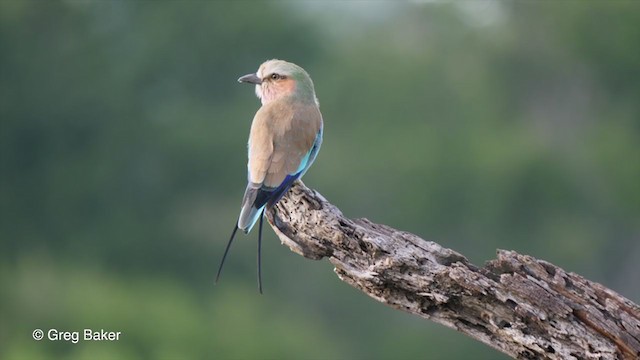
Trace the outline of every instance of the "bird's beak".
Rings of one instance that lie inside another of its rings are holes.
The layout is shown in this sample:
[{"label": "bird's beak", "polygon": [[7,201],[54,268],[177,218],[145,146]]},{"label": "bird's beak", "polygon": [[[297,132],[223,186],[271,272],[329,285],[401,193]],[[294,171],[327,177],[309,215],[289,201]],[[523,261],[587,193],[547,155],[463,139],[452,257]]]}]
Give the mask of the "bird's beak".
[{"label": "bird's beak", "polygon": [[238,79],[238,82],[243,83],[249,83],[258,85],[262,83],[262,80],[255,74],[248,74],[243,76]]}]

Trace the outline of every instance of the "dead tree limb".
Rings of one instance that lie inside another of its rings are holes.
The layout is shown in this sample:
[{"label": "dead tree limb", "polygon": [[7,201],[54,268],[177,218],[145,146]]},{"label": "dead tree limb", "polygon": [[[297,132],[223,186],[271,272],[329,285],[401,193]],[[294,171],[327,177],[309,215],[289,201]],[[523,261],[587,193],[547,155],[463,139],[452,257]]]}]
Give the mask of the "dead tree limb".
[{"label": "dead tree limb", "polygon": [[640,307],[613,291],[542,260],[510,251],[498,250],[498,257],[481,268],[474,266],[461,254],[415,235],[362,219],[348,219],[316,191],[307,188],[301,183],[296,183],[291,190],[266,216],[281,241],[295,252],[310,259],[329,258],[339,278],[381,302],[457,330],[515,358],[522,359],[640,359]]}]

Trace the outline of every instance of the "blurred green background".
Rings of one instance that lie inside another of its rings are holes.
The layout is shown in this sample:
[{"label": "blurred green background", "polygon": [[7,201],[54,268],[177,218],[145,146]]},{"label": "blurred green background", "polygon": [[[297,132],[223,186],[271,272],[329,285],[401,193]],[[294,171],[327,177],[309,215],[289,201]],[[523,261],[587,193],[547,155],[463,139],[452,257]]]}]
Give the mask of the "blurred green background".
[{"label": "blurred green background", "polygon": [[[461,252],[479,265],[494,257],[496,248],[511,249],[547,260],[604,284],[638,303],[640,293],[640,3],[619,1],[507,2],[374,2],[26,1],[0,1],[0,359],[60,358],[77,359],[505,359],[503,355],[444,327],[387,308],[337,280],[328,261],[313,262],[292,253],[267,229],[263,256],[265,295],[258,295],[255,273],[255,234],[237,239],[219,285],[212,285],[218,262],[238,212],[246,178],[246,144],[251,118],[260,105],[251,88],[235,81],[271,57],[297,62],[313,76],[325,121],[325,139],[321,153],[304,180],[352,217],[363,217],[414,233]],[[34,328],[79,331],[86,328],[122,331],[119,342],[35,342],[30,336]]]}]

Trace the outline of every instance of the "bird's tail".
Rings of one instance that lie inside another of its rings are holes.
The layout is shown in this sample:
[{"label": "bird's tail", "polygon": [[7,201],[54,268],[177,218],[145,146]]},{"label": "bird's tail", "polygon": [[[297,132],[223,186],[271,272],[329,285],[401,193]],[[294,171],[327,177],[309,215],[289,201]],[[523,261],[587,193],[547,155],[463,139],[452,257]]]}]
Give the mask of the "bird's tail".
[{"label": "bird's tail", "polygon": [[237,226],[247,234],[255,224],[263,212],[265,205],[268,209],[276,204],[289,189],[292,185],[294,181],[301,177],[302,171],[295,174],[287,175],[281,185],[276,188],[272,188],[258,187],[251,183],[247,186],[243,200],[242,207]]},{"label": "bird's tail", "polygon": [[228,252],[233,241],[238,228],[236,224],[233,231],[227,244],[222,258],[219,266],[215,281],[215,283],[217,283],[224,265]]},{"label": "bird's tail", "polygon": [[[261,252],[262,234],[263,220],[262,213],[260,213],[260,222],[258,240],[257,264],[258,286],[260,294],[263,292],[262,287],[261,258]],[[219,266],[215,281],[216,284],[219,279],[228,253],[237,231],[239,228],[237,224],[236,224],[231,235],[227,244]]]},{"label": "bird's tail", "polygon": [[249,233],[252,228],[262,214],[265,206],[272,196],[273,191],[253,187],[251,183],[247,187],[243,199],[241,211],[238,220],[238,228],[242,230],[245,233]]}]

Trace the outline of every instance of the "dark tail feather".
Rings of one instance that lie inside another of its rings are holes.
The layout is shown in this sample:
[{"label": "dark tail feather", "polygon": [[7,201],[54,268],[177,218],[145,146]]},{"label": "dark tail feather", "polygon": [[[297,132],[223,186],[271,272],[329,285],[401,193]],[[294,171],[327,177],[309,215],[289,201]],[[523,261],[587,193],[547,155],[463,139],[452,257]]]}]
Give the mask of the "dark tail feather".
[{"label": "dark tail feather", "polygon": [[249,184],[246,189],[242,204],[242,207],[238,222],[238,227],[246,233],[250,231],[257,221],[259,216],[261,215],[264,207],[271,197],[274,190],[258,188],[253,188],[254,184]]},{"label": "dark tail feather", "polygon": [[258,281],[259,291],[261,295],[263,293],[262,288],[261,255],[262,230],[263,226],[263,217],[264,219],[263,212],[265,211],[261,211],[260,218],[258,237],[258,241],[257,262],[257,269]]},{"label": "dark tail feather", "polygon": [[229,240],[225,249],[217,274],[215,281],[215,283],[217,283],[221,273],[224,263],[233,240],[238,229],[238,227],[237,222],[236,224]]}]

